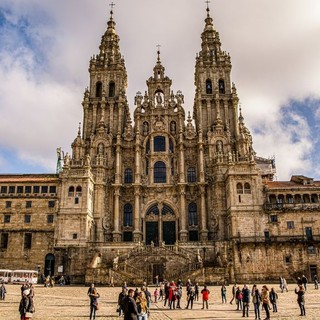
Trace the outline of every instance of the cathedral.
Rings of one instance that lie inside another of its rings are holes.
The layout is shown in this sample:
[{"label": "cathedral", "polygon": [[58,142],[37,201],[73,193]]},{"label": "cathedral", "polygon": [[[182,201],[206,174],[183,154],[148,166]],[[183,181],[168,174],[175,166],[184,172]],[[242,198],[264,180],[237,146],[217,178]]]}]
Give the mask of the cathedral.
[{"label": "cathedral", "polygon": [[253,148],[252,136],[245,124],[235,84],[231,80],[231,57],[222,49],[219,33],[215,30],[209,8],[207,8],[199,51],[196,57],[194,75],[195,94],[192,114],[185,112],[183,92],[171,90],[172,80],[166,75],[159,50],[145,87],[135,95],[132,115],[126,96],[127,74],[112,11],[98,51],[89,61],[89,84],[82,101],[83,121],[71,146],[71,154],[58,150],[57,174],[40,174],[0,175],[0,268],[15,269],[37,269],[45,275],[68,274],[72,283],[108,283],[112,278],[117,285],[125,281],[129,283],[155,282],[155,278],[171,280],[192,278],[201,283],[228,283],[236,281],[257,281],[274,280],[282,276],[292,280],[304,273],[310,278],[318,272],[319,258],[320,222],[316,218],[320,211],[320,182],[301,175],[293,175],[290,181],[274,181],[275,160],[258,157]]}]

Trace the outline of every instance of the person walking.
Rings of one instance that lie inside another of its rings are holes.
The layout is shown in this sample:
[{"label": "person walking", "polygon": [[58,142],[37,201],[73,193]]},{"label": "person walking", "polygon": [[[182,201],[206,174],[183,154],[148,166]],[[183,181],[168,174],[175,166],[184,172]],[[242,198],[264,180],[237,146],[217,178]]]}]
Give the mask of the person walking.
[{"label": "person walking", "polygon": [[250,294],[251,294],[249,289],[245,283],[244,286],[242,290],[242,296],[243,310],[242,317],[249,317],[249,312]]},{"label": "person walking", "polygon": [[96,318],[96,312],[99,308],[99,304],[98,300],[100,297],[99,293],[98,293],[96,288],[94,287],[88,295],[89,295],[90,301],[90,320],[95,320]]},{"label": "person walking", "polygon": [[204,287],[201,291],[203,304],[202,309],[204,309],[206,304],[206,309],[208,309],[208,303],[210,292],[206,285],[204,285]]},{"label": "person walking", "polygon": [[267,286],[265,285],[263,285],[261,295],[262,302],[262,306],[266,313],[266,317],[265,320],[269,320],[270,319],[269,302],[270,304],[269,295],[269,290]]},{"label": "person walking", "polygon": [[5,296],[7,292],[5,286],[3,282],[2,283],[0,289],[0,300],[5,300]]},{"label": "person walking", "polygon": [[296,293],[298,297],[297,296],[297,301],[300,308],[300,316],[306,316],[305,307],[305,291],[303,285],[299,285],[298,288],[295,289],[295,293]]},{"label": "person walking", "polygon": [[144,291],[141,291],[136,299],[137,308],[138,312],[138,320],[148,320],[149,310],[147,306],[147,300]]},{"label": "person walking", "polygon": [[260,309],[261,300],[261,296],[259,291],[255,283],[252,288],[252,293],[251,291],[253,306],[254,304],[255,320],[261,320]]},{"label": "person walking", "polygon": [[226,286],[223,284],[221,287],[221,295],[222,303],[227,303],[226,293],[227,289],[226,291]]},{"label": "person walking", "polygon": [[30,291],[31,290],[27,289],[23,291],[21,300],[20,301],[19,307],[20,319],[23,320],[29,320],[30,318],[30,312],[31,305],[29,297]]},{"label": "person walking", "polygon": [[273,308],[273,312],[277,312],[277,305],[278,295],[274,289],[273,287],[272,287],[269,294],[270,303],[271,303]]},{"label": "person walking", "polygon": [[308,280],[306,276],[304,275],[302,275],[301,280],[304,287],[305,291],[307,290],[307,286]]},{"label": "person walking", "polygon": [[187,302],[188,300],[187,304],[186,309],[188,309],[190,304],[190,308],[193,309],[193,303],[195,296],[195,290],[193,286],[189,287],[189,290],[187,294]]},{"label": "person walking", "polygon": [[237,288],[237,284],[235,283],[232,288],[232,299],[230,300],[230,304],[232,304],[235,299],[236,292]]},{"label": "person walking", "polygon": [[316,274],[315,274],[313,278],[314,284],[314,288],[317,289],[318,289],[318,278]]},{"label": "person walking", "polygon": [[133,289],[129,289],[128,294],[125,299],[124,302],[124,320],[138,320],[138,311],[136,302],[133,298],[134,294],[134,290]]}]

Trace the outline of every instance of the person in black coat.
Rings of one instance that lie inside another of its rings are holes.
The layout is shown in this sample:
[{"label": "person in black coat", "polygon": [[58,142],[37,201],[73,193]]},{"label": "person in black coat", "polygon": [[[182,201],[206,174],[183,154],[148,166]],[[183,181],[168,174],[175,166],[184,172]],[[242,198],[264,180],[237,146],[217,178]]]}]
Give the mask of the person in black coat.
[{"label": "person in black coat", "polygon": [[138,312],[137,305],[133,297],[134,295],[134,291],[133,289],[129,289],[128,294],[123,303],[124,307],[124,320],[137,320],[138,318]]}]

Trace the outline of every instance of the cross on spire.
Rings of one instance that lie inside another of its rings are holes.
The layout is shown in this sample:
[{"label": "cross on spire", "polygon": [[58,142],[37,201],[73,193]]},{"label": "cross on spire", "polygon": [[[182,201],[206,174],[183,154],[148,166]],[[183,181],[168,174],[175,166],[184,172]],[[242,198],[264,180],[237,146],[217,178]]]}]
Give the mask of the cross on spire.
[{"label": "cross on spire", "polygon": [[111,13],[111,17],[112,19],[113,9],[113,8],[115,5],[112,1],[111,4],[108,5],[111,7],[110,15]]},{"label": "cross on spire", "polygon": [[158,44],[156,47],[158,48],[157,52],[158,56],[158,61],[160,61],[160,49],[161,45]]},{"label": "cross on spire", "polygon": [[209,11],[210,11],[209,7],[209,3],[212,1],[206,0],[205,2],[207,5],[207,9],[206,10],[208,15],[209,15]]}]

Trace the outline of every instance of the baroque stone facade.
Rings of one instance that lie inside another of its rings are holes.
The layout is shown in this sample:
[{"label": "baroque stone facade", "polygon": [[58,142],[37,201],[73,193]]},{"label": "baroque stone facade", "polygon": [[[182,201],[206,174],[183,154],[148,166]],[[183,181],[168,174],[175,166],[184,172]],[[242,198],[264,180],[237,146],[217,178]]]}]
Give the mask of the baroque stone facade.
[{"label": "baroque stone facade", "polygon": [[222,50],[219,34],[214,27],[208,8],[200,50],[197,56],[195,70],[195,96],[192,116],[185,114],[183,93],[171,91],[172,80],[166,75],[158,50],[154,68],[144,93],[136,93],[132,121],[126,96],[127,76],[124,58],[121,53],[112,12],[97,54],[90,59],[90,83],[83,96],[83,125],[73,143],[71,155],[58,150],[58,174],[46,175],[0,175],[0,211],[3,215],[1,229],[0,268],[33,268],[37,265],[45,274],[62,272],[69,274],[74,282],[93,281],[104,283],[112,276],[116,281],[146,279],[150,282],[158,274],[160,278],[193,277],[207,282],[275,279],[282,275],[289,279],[302,272],[310,276],[317,273],[319,254],[319,212],[320,182],[301,176],[293,176],[289,182],[272,182],[275,171],[274,161],[257,157],[252,145],[252,137],[244,122],[235,85],[231,81],[231,57]]}]

